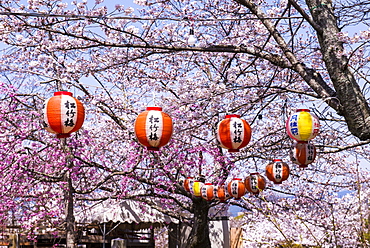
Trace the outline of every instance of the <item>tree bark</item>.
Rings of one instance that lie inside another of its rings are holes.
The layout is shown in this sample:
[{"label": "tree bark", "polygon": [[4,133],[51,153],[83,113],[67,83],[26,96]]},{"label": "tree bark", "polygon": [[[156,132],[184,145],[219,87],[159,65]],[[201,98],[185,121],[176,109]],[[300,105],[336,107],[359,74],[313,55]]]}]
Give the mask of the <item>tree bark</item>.
[{"label": "tree bark", "polygon": [[74,207],[73,191],[72,180],[70,177],[68,171],[67,173],[67,177],[68,189],[66,193],[66,248],[73,248],[77,247],[76,242],[75,226]]},{"label": "tree bark", "polygon": [[[73,163],[71,160],[70,149],[67,144],[65,138],[61,139],[61,143],[63,151],[67,154],[66,157],[66,162],[68,166],[69,170],[65,173],[64,179],[67,184],[67,189],[65,193],[65,212],[66,218],[65,222],[66,242],[66,248],[76,248],[77,246],[75,222],[74,211],[74,191],[72,179],[70,173],[70,171],[73,167]],[[61,88],[60,86],[57,88]]]},{"label": "tree bark", "polygon": [[325,1],[317,0],[307,0],[306,2],[310,10],[313,20],[321,29],[316,31],[320,45],[320,49],[327,69],[337,94],[340,104],[340,112],[344,117],[351,133],[361,140],[366,140],[370,138],[370,108],[355,78],[348,65],[349,60],[344,54],[344,49],[343,44],[338,38],[339,29],[332,4],[330,0]]},{"label": "tree bark", "polygon": [[190,241],[189,243],[189,247],[192,248],[202,248],[211,247],[211,245],[209,237],[209,226],[208,215],[209,205],[207,201],[199,197],[195,198],[194,197],[193,204],[194,213],[192,230],[189,236]]}]

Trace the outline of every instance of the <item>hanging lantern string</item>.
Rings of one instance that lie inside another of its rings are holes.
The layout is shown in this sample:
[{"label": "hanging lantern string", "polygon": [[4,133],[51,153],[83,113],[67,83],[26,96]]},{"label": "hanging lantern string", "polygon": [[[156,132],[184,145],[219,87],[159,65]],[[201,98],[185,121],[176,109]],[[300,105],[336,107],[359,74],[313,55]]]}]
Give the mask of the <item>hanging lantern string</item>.
[{"label": "hanging lantern string", "polygon": [[231,103],[230,101],[227,106],[226,113],[227,114],[231,113],[229,112],[230,110]]},{"label": "hanging lantern string", "polygon": [[199,167],[198,165],[199,169],[199,177],[201,177],[202,173],[202,169],[203,155],[201,150],[199,153]]},{"label": "hanging lantern string", "polygon": [[191,29],[194,29],[194,18],[190,17],[188,17],[189,22],[190,20],[190,25]]},{"label": "hanging lantern string", "polygon": [[152,96],[153,106],[157,106],[155,104],[155,100],[156,94],[154,90],[153,89]]},{"label": "hanging lantern string", "polygon": [[60,80],[56,80],[56,83],[57,91],[62,91],[62,84]]},{"label": "hanging lantern string", "polygon": [[233,114],[231,113],[230,112],[231,105],[234,101],[235,103],[235,96],[234,94],[232,101],[230,100],[227,106],[226,113],[227,114]]}]

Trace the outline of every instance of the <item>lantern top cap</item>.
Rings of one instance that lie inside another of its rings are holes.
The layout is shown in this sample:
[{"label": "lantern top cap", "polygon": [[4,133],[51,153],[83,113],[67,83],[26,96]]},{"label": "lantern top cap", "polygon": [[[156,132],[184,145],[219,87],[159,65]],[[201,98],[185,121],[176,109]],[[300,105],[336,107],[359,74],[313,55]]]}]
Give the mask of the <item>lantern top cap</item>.
[{"label": "lantern top cap", "polygon": [[280,158],[276,158],[278,159],[274,159],[273,162],[281,162],[283,160]]},{"label": "lantern top cap", "polygon": [[234,114],[229,114],[225,116],[225,119],[234,117],[239,118],[240,118],[240,115]]},{"label": "lantern top cap", "polygon": [[73,96],[74,95],[70,92],[66,91],[57,91],[59,92],[54,92],[54,96],[63,95]]},{"label": "lantern top cap", "polygon": [[162,111],[162,108],[160,107],[147,107],[146,110],[149,111],[151,110]]},{"label": "lantern top cap", "polygon": [[195,177],[188,176],[187,179],[193,179]]},{"label": "lantern top cap", "polygon": [[212,183],[205,183],[205,185],[212,185]]},{"label": "lantern top cap", "polygon": [[240,178],[233,178],[233,180],[243,180]]},{"label": "lantern top cap", "polygon": [[296,112],[310,112],[310,110],[308,109],[297,109]]}]

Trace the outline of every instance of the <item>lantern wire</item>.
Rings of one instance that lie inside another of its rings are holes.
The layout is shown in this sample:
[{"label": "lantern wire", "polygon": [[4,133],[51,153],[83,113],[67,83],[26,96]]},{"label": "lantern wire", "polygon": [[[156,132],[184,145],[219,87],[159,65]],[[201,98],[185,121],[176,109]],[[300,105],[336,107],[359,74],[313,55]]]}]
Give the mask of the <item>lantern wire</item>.
[{"label": "lantern wire", "polygon": [[156,95],[154,90],[153,89],[152,96],[153,106],[157,106],[155,104],[155,99]]},{"label": "lantern wire", "polygon": [[203,156],[202,151],[199,151],[199,177],[203,176],[202,175],[202,170]]},{"label": "lantern wire", "polygon": [[[172,21],[181,22],[185,21],[189,19],[188,17],[179,18],[163,17],[144,17],[122,16],[118,16],[86,15],[64,14],[36,13],[38,12],[13,12],[1,11],[0,15],[11,16],[36,17],[41,17],[50,18],[48,17],[57,18],[72,18],[76,20],[78,19],[82,19],[113,20],[121,20],[121,19],[125,20],[138,21],[138,20],[145,21],[152,21],[165,20]],[[246,20],[244,21],[253,20],[259,20],[260,18],[251,15],[244,18],[239,18],[241,17],[235,18],[192,18],[192,21],[197,22],[212,22],[233,21],[237,21]],[[278,16],[274,17],[265,17],[264,19],[276,20],[289,19],[302,19],[305,17],[299,16]]]},{"label": "lantern wire", "polygon": [[56,80],[56,85],[57,91],[62,91],[62,84],[60,80]]}]

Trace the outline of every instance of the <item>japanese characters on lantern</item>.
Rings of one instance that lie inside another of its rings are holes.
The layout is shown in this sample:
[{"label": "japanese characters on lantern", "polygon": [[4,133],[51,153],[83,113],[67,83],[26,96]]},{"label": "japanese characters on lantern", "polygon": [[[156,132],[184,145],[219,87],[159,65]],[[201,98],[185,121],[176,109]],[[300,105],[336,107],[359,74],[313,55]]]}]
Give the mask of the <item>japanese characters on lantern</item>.
[{"label": "japanese characters on lantern", "polygon": [[196,179],[192,185],[190,185],[190,193],[195,196],[197,197],[201,197],[201,188],[203,187],[204,183],[197,180]]},{"label": "japanese characters on lantern", "polygon": [[260,191],[264,190],[266,185],[266,181],[264,177],[258,173],[251,173],[250,176],[246,177],[244,182],[245,184],[246,190],[249,192],[257,195]]},{"label": "japanese characters on lantern", "polygon": [[75,132],[81,128],[83,124],[85,117],[85,112],[84,108],[82,104],[78,99],[74,98],[71,92],[64,91],[54,92],[54,96],[46,100],[45,102],[43,111],[44,115],[44,124],[46,130],[52,133],[57,134],[57,138],[65,138],[70,137],[71,132]]},{"label": "japanese characters on lantern", "polygon": [[318,117],[312,113],[310,113],[310,110],[306,109],[296,109],[298,110],[294,113],[287,119],[286,124],[286,130],[289,136],[293,139],[299,141],[306,141],[310,140],[314,138],[318,135],[320,126]]},{"label": "japanese characters on lantern", "polygon": [[245,185],[241,178],[234,178],[230,183],[229,181],[228,187],[228,191],[231,196],[233,196],[236,200],[241,199],[241,197],[245,195],[246,191]]},{"label": "japanese characters on lantern", "polygon": [[300,166],[298,167],[301,168],[305,168],[311,163],[315,160],[316,154],[316,149],[314,145],[308,142],[302,141],[297,141],[293,146],[291,150],[290,157],[292,162]]},{"label": "japanese characters on lantern", "polygon": [[290,169],[287,163],[284,162],[280,159],[274,159],[273,162],[269,163],[266,167],[266,175],[268,179],[276,184],[280,184],[284,181],[288,179],[290,171]]},{"label": "japanese characters on lantern", "polygon": [[171,138],[173,130],[173,125],[171,117],[167,113],[162,112],[162,108],[158,107],[147,107],[146,111],[140,113],[136,119],[135,124],[135,134],[137,138],[142,145],[146,146],[148,150],[158,151],[160,147],[161,147],[167,144]]},{"label": "japanese characters on lantern", "polygon": [[251,128],[249,124],[245,120],[241,119],[239,115],[226,115],[225,119],[219,122],[217,130],[217,138],[220,143],[221,147],[228,149],[229,152],[237,152],[248,144],[251,138]]},{"label": "japanese characters on lantern", "polygon": [[202,186],[201,191],[201,197],[206,200],[209,201],[213,200],[215,198],[214,191],[214,187],[215,189],[214,185],[211,184],[213,183],[206,183]]},{"label": "japanese characters on lantern", "polygon": [[188,177],[184,180],[183,185],[184,189],[189,192],[190,192],[190,188],[194,182],[194,177]]},{"label": "japanese characters on lantern", "polygon": [[232,198],[231,197],[227,189],[227,186],[223,185],[219,185],[219,186],[214,187],[214,193],[215,199],[221,201],[219,202],[224,202],[230,198]]}]

